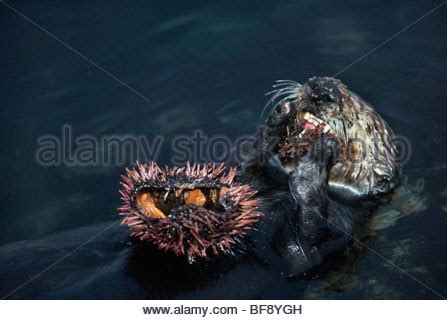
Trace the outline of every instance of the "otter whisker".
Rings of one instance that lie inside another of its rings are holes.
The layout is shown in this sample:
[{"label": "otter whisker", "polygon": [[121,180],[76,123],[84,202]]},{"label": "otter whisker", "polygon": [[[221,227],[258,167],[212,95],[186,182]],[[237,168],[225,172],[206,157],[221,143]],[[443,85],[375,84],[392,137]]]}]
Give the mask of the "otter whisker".
[{"label": "otter whisker", "polygon": [[286,90],[280,91],[272,97],[269,101],[269,103],[274,103],[276,99],[277,99],[282,96],[287,95],[286,97],[283,97],[274,104],[277,104],[285,100],[288,98],[292,97],[296,94],[296,90],[294,89],[289,89],[291,90]]},{"label": "otter whisker", "polygon": [[262,111],[260,118],[263,117],[268,107],[272,106],[270,113],[272,110],[278,103],[281,103],[293,97],[297,94],[297,91],[301,88],[301,84],[297,82],[290,80],[277,80],[275,84],[271,87],[275,88],[275,89],[265,94],[266,96],[273,95],[267,102]]},{"label": "otter whisker", "polygon": [[301,86],[301,84],[295,81],[291,80],[277,80],[274,82],[279,83],[290,83],[295,84]]},{"label": "otter whisker", "polygon": [[[265,105],[261,114],[261,119],[264,115],[266,110],[269,106],[272,106],[272,110],[275,107],[277,103],[275,103],[276,99],[284,95],[287,95],[287,97],[292,96],[290,95],[294,92],[278,92],[272,96]],[[287,99],[284,98],[279,101],[283,101]],[[271,109],[270,112],[272,111]]]},{"label": "otter whisker", "polygon": [[270,92],[269,94],[276,93],[272,96],[274,97],[277,97],[281,95],[286,94],[294,93],[296,92],[296,88],[291,88],[287,87],[285,88],[277,89]]},{"label": "otter whisker", "polygon": [[266,96],[276,93],[281,90],[283,89],[276,89],[271,91],[270,91],[266,93],[265,92],[265,96]]},{"label": "otter whisker", "polygon": [[[272,97],[272,99],[275,99],[282,95],[296,93],[296,90],[294,89],[288,89],[284,88],[286,89],[281,89],[276,91],[276,92]],[[273,94],[275,91],[272,92],[265,95]]]},{"label": "otter whisker", "polygon": [[296,91],[297,89],[297,87],[293,86],[284,86],[286,87],[278,88],[277,88],[265,94],[265,95],[269,95],[273,93],[282,91],[291,90]]},{"label": "otter whisker", "polygon": [[288,83],[282,82],[284,83],[277,83],[272,86],[272,87],[276,88],[277,87],[286,86],[293,87],[297,87],[297,84],[292,83]]},{"label": "otter whisker", "polygon": [[[273,111],[277,104],[281,103],[295,96],[296,92],[295,90],[288,90],[286,91],[282,91],[277,93],[271,97],[264,107],[260,117],[261,118],[263,117],[268,107],[270,106],[269,114]],[[284,95],[287,95],[279,100],[276,100],[280,97]]]},{"label": "otter whisker", "polygon": [[[279,99],[273,107],[275,107],[275,105],[280,104],[295,97],[296,95],[296,91],[293,91],[292,93],[284,97],[280,100]],[[294,103],[296,102],[299,101],[299,99],[295,99],[290,102]]]},{"label": "otter whisker", "polygon": [[287,88],[295,90],[299,89],[301,86],[302,85],[296,82],[280,82],[276,81],[278,82],[271,87],[276,88],[285,87],[282,89],[287,89]]},{"label": "otter whisker", "polygon": [[[272,86],[274,88],[279,88],[271,91],[265,95],[268,95],[277,91],[290,90],[296,90],[302,86],[298,83],[282,82],[278,83],[277,83]],[[283,88],[280,88],[281,86]]]}]

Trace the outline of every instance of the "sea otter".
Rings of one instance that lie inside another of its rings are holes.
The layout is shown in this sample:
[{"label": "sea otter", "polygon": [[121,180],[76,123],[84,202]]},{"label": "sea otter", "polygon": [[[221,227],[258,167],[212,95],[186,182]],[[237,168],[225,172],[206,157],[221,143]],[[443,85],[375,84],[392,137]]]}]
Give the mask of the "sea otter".
[{"label": "sea otter", "polygon": [[266,163],[278,165],[288,172],[294,171],[295,162],[299,159],[298,153],[304,148],[295,148],[306,141],[305,137],[320,131],[333,136],[339,143],[338,147],[341,154],[339,160],[330,168],[328,184],[329,192],[333,195],[352,201],[383,195],[391,191],[396,185],[398,175],[397,156],[397,149],[393,142],[394,135],[388,125],[373,108],[370,104],[351,91],[337,79],[326,77],[312,77],[304,85],[291,81],[281,81],[276,84],[271,101],[274,107],[259,138],[254,144],[252,158],[247,160],[244,166],[251,169],[263,167]]},{"label": "sea otter", "polygon": [[[262,295],[263,290],[288,279],[309,275],[314,268],[362,236],[362,231],[371,211],[371,207],[351,206],[352,201],[376,197],[392,190],[397,178],[396,151],[391,142],[392,132],[371,107],[337,80],[330,78],[312,78],[302,86],[292,82],[282,82],[274,97],[287,96],[275,103],[257,140],[247,147],[249,158],[235,167],[206,166],[161,169],[154,164],[138,165],[123,178],[122,196],[124,203],[120,210],[125,216],[124,222],[140,240],[126,238],[126,229],[115,224],[108,229],[111,235],[96,238],[85,247],[76,250],[76,239],[90,230],[93,236],[104,229],[104,225],[51,236],[45,239],[9,245],[0,249],[7,259],[1,268],[6,280],[2,292],[6,297],[83,298],[132,298],[213,297],[254,298]],[[15,291],[22,282],[66,254],[70,256],[51,268],[49,282],[38,278]],[[15,260],[15,255],[28,258],[33,264]],[[364,137],[363,143],[356,140]]]},{"label": "sea otter", "polygon": [[291,195],[295,203],[296,211],[289,215],[289,228],[292,228],[291,238],[283,240],[282,253],[288,257],[291,274],[299,274],[303,269],[317,264],[338,246],[351,240],[368,218],[367,210],[363,214],[353,214],[352,205],[364,204],[364,208],[371,206],[382,196],[395,189],[398,177],[397,150],[393,142],[394,135],[388,125],[372,107],[338,80],[330,77],[312,77],[303,85],[293,81],[281,81],[276,84],[270,103],[274,106],[255,142],[248,146],[248,157],[241,167],[248,176],[257,175],[278,176],[280,171],[285,173]]}]

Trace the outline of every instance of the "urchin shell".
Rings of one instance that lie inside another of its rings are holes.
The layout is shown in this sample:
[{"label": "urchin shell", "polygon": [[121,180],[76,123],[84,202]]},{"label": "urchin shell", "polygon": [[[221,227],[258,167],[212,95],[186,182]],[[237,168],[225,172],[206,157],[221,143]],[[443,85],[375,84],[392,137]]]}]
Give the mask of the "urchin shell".
[{"label": "urchin shell", "polygon": [[[246,235],[249,230],[254,229],[259,218],[262,214],[258,211],[259,203],[255,196],[256,192],[249,185],[237,183],[235,179],[237,172],[235,168],[227,168],[222,164],[187,165],[183,167],[168,167],[160,168],[154,161],[147,164],[138,163],[134,169],[126,169],[126,174],[122,178],[120,194],[124,203],[118,210],[124,217],[122,224],[131,227],[131,235],[155,244],[159,249],[172,252],[180,256],[186,256],[189,262],[193,262],[199,257],[205,257],[230,252]],[[135,204],[136,193],[143,188],[152,187],[160,188],[171,193],[178,185],[192,187],[199,186],[211,186],[225,189],[225,195],[220,199],[218,208],[210,209],[191,204],[181,206],[172,210],[165,218],[152,218],[142,213]]]}]

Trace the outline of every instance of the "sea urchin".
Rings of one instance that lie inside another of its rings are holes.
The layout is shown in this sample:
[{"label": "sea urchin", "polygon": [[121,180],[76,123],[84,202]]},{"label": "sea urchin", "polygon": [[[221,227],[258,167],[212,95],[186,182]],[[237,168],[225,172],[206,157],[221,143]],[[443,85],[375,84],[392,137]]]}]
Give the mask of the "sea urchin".
[{"label": "sea urchin", "polygon": [[147,164],[138,163],[134,169],[126,169],[127,174],[122,176],[122,183],[123,189],[119,192],[124,203],[118,210],[124,217],[122,224],[129,226],[132,231],[131,235],[153,243],[161,250],[174,252],[177,256],[186,256],[189,262],[193,262],[199,257],[205,257],[211,254],[216,255],[222,252],[226,253],[231,252],[233,247],[242,240],[249,230],[253,229],[261,214],[258,210],[258,201],[255,197],[256,192],[248,185],[235,182],[236,174],[236,168],[227,168],[222,164],[187,165],[183,167],[168,167],[160,168],[154,161]]}]

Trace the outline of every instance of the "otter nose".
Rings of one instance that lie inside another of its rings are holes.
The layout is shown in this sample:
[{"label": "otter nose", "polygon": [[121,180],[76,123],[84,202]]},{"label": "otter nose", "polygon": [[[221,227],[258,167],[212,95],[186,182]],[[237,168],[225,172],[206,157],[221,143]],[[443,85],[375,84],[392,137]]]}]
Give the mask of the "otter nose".
[{"label": "otter nose", "polygon": [[311,90],[309,94],[310,99],[317,104],[322,104],[328,102],[337,102],[341,98],[341,94],[339,90],[339,81],[333,78],[327,77],[314,77],[309,79],[308,83]]},{"label": "otter nose", "polygon": [[268,125],[273,126],[277,126],[281,125],[289,119],[292,110],[292,106],[290,102],[286,101],[287,102],[282,102],[277,105],[267,120]]}]

